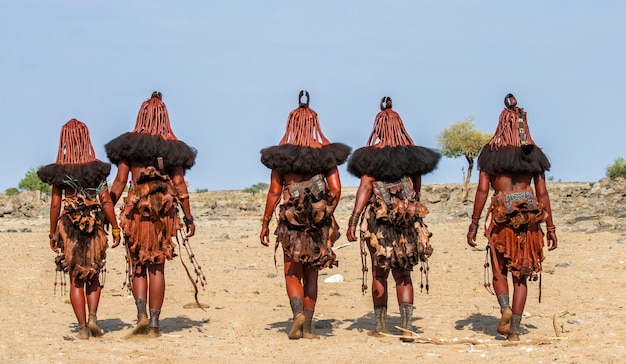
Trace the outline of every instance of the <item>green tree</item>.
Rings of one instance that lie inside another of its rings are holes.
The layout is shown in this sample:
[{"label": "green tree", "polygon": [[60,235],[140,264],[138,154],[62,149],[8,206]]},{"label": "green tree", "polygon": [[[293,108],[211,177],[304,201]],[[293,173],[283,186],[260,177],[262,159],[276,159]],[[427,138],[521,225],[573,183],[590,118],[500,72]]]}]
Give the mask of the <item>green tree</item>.
[{"label": "green tree", "polygon": [[606,175],[612,179],[620,177],[626,178],[626,162],[623,157],[620,157],[615,160],[614,164],[607,166],[606,171]]},{"label": "green tree", "polygon": [[451,158],[464,157],[468,163],[467,175],[463,171],[463,187],[460,201],[464,201],[468,192],[471,175],[474,165],[474,161],[477,157],[481,149],[491,138],[491,134],[487,133],[483,133],[475,129],[473,117],[467,117],[464,121],[460,121],[453,124],[448,128],[444,129],[437,137],[442,154],[447,157]]},{"label": "green tree", "polygon": [[24,178],[18,183],[18,188],[23,191],[34,191],[36,190],[50,194],[51,190],[51,186],[47,184],[40,180],[37,174],[37,170],[40,168],[30,168],[26,173]]},{"label": "green tree", "polygon": [[244,189],[243,192],[250,193],[253,195],[254,195],[260,191],[261,191],[265,190],[269,188],[269,184],[261,182],[254,184]]},{"label": "green tree", "polygon": [[253,185],[252,186],[252,187],[257,189],[257,190],[261,191],[265,190],[269,188],[269,184],[268,183],[260,182]]}]

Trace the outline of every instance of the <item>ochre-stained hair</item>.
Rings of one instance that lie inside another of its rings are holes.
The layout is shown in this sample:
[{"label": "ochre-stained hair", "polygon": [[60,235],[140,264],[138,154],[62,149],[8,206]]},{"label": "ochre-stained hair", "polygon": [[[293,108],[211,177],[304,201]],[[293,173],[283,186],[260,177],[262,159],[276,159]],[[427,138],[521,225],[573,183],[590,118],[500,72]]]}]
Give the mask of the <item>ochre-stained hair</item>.
[{"label": "ochre-stained hair", "polygon": [[[313,110],[309,108],[309,92],[302,90],[299,95],[299,107],[291,111],[289,115],[286,127],[286,131],[282,139],[280,140],[279,145],[289,144],[293,145],[311,147],[319,147],[330,144],[329,140],[323,134],[320,126],[317,113]],[[305,103],[301,101],[303,95],[306,95],[307,99]]]},{"label": "ochre-stained hair", "polygon": [[391,98],[386,96],[381,99],[380,107],[381,111],[376,115],[374,125],[366,146],[372,146],[380,148],[386,147],[405,146],[415,145],[413,141],[406,130],[398,113],[392,110],[392,102]]},{"label": "ochre-stained hair", "polygon": [[166,140],[178,140],[171,128],[168,113],[166,106],[162,100],[162,96],[161,92],[155,91],[151,94],[151,98],[143,102],[139,110],[137,117],[136,124],[132,133],[156,135],[161,137]]},{"label": "ochre-stained hair", "polygon": [[[500,115],[498,125],[494,134],[488,143],[490,149],[496,151],[501,147],[508,146],[522,147],[524,145],[536,145],[531,137],[527,122],[526,113],[523,108],[518,107],[515,97],[511,94],[507,94],[505,98],[505,108]],[[520,120],[523,124],[520,129]]]},{"label": "ochre-stained hair", "polygon": [[94,149],[91,142],[87,126],[83,123],[75,119],[71,119],[65,124],[61,128],[58,152],[56,160],[56,164],[62,165],[73,164],[79,164],[92,162],[97,160]]}]

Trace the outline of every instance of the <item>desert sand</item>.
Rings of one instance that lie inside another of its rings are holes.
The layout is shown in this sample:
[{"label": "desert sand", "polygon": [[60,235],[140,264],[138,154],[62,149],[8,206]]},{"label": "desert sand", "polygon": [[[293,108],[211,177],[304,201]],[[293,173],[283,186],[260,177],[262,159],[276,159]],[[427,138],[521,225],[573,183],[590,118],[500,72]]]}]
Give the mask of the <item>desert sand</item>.
[{"label": "desert sand", "polygon": [[[396,337],[375,338],[366,335],[375,325],[370,293],[362,294],[360,248],[358,243],[349,243],[344,236],[355,188],[347,188],[337,213],[343,236],[335,245],[340,264],[338,268],[323,270],[319,278],[319,295],[314,320],[314,332],[322,337],[318,340],[288,340],[291,313],[282,274],[282,254],[279,248],[275,269],[273,249],[259,244],[260,218],[264,196],[236,192],[191,194],[198,232],[191,242],[208,284],[200,288],[199,301],[208,307],[203,310],[194,306],[193,290],[179,259],[189,264],[185,253],[166,264],[166,297],[161,316],[162,336],[158,338],[128,337],[135,322],[136,312],[132,295],[123,286],[125,275],[125,252],[123,246],[108,250],[107,274],[98,312],[99,323],[106,333],[103,337],[78,340],[74,338],[78,330],[68,296],[55,287],[54,254],[48,247],[48,216],[27,219],[0,218],[0,245],[3,251],[0,286],[0,362],[15,363],[123,362],[134,363],[227,363],[244,362],[267,363],[379,363],[383,362],[490,363],[626,363],[626,244],[623,230],[582,231],[567,224],[563,211],[553,211],[559,240],[558,249],[547,253],[542,276],[541,303],[538,302],[539,284],[531,281],[523,320],[521,342],[512,345],[494,331],[499,315],[497,300],[483,286],[486,239],[481,236],[480,249],[472,249],[464,242],[469,220],[463,216],[451,216],[443,209],[432,209],[426,220],[432,233],[433,254],[430,260],[430,290],[420,292],[420,271],[413,272],[415,287],[415,310],[412,324],[419,339],[413,343],[403,343]],[[398,305],[394,295],[389,296],[389,327],[399,325]],[[223,200],[242,201],[240,208],[231,210],[210,209]],[[328,283],[323,281],[338,273],[344,282]],[[21,232],[26,226],[32,232]]]}]

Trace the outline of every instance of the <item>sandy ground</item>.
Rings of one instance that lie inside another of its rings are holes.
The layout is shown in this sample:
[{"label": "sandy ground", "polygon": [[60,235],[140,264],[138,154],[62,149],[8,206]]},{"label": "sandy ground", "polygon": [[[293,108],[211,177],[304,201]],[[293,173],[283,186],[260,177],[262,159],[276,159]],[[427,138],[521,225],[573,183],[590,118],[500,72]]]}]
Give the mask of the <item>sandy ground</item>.
[{"label": "sandy ground", "polygon": [[[290,324],[291,314],[282,275],[282,254],[278,253],[278,272],[274,268],[273,249],[260,246],[258,239],[260,217],[258,212],[242,212],[231,216],[197,218],[197,236],[190,241],[205,271],[208,284],[200,293],[200,301],[210,306],[205,310],[187,307],[193,302],[193,289],[184,272],[179,257],[166,265],[167,291],[161,318],[162,337],[127,339],[135,321],[136,311],[131,294],[123,288],[125,268],[123,247],[108,250],[108,271],[98,314],[105,336],[86,341],[74,340],[78,327],[67,296],[54,291],[54,256],[47,244],[47,216],[29,220],[0,219],[0,230],[30,228],[32,232],[0,232],[0,246],[4,252],[0,269],[0,362],[65,363],[78,361],[148,363],[226,362],[289,363],[349,362],[374,363],[393,361],[397,363],[422,362],[453,363],[491,362],[496,363],[613,363],[626,362],[626,245],[623,232],[580,233],[560,222],[558,211],[554,215],[558,226],[559,248],[547,254],[543,272],[542,302],[538,303],[538,283],[531,283],[522,328],[522,342],[511,346],[494,332],[499,315],[496,298],[483,289],[484,250],[471,250],[464,241],[468,221],[432,213],[426,219],[433,234],[434,253],[430,260],[430,290],[428,294],[419,290],[420,272],[413,273],[416,292],[413,326],[421,338],[439,343],[402,343],[396,338],[373,338],[365,334],[375,326],[370,295],[361,293],[361,272],[359,244],[348,244],[345,236],[348,214],[337,214],[343,236],[336,244],[340,268],[321,271],[314,331],[322,336],[320,340],[288,340],[286,331]],[[392,293],[389,305],[389,327],[399,325],[398,305]],[[344,277],[342,283],[323,283],[335,273]],[[472,339],[476,344],[461,343],[465,339]]]}]

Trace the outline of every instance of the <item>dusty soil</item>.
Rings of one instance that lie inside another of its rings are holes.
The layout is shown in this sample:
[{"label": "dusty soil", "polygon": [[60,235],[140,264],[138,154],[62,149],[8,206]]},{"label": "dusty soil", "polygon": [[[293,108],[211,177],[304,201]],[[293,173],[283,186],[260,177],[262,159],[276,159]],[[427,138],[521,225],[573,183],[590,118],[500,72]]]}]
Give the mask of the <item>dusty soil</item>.
[{"label": "dusty soil", "polygon": [[[377,363],[382,361],[457,363],[489,362],[542,363],[611,363],[626,362],[626,243],[624,230],[581,232],[566,223],[558,211],[554,212],[559,240],[558,250],[547,253],[542,279],[542,302],[538,304],[538,283],[531,283],[524,317],[522,342],[511,345],[494,331],[499,315],[496,298],[483,289],[485,249],[473,250],[464,242],[468,219],[446,215],[444,211],[432,211],[426,219],[432,233],[435,252],[430,260],[430,293],[419,292],[420,274],[415,272],[416,295],[413,325],[423,342],[403,343],[394,337],[372,338],[366,334],[375,325],[370,295],[361,293],[361,263],[358,243],[349,244],[344,235],[336,244],[340,268],[321,271],[317,307],[314,320],[314,331],[321,336],[321,340],[288,340],[286,331],[290,324],[291,314],[282,275],[281,252],[277,254],[278,268],[274,269],[273,250],[259,244],[260,212],[248,204],[234,213],[196,215],[197,234],[190,242],[202,265],[208,284],[199,296],[206,309],[188,308],[193,301],[193,290],[178,257],[166,265],[167,291],[161,318],[162,337],[156,338],[127,338],[135,322],[136,311],[132,296],[123,286],[125,274],[124,248],[108,250],[108,270],[98,313],[100,324],[107,334],[87,341],[75,340],[77,327],[68,296],[54,290],[54,256],[47,243],[48,216],[29,219],[0,219],[0,246],[3,251],[0,286],[0,362],[61,363],[82,361],[148,363],[212,362],[302,363],[339,362]],[[389,327],[400,324],[398,306],[392,293],[389,304]],[[338,220],[344,234],[350,207],[338,209]],[[218,194],[191,195],[196,202],[204,198],[207,207]],[[339,273],[345,280],[340,283],[324,283],[325,279]],[[344,193],[348,206],[351,189]],[[33,232],[19,232],[28,227]]]}]

